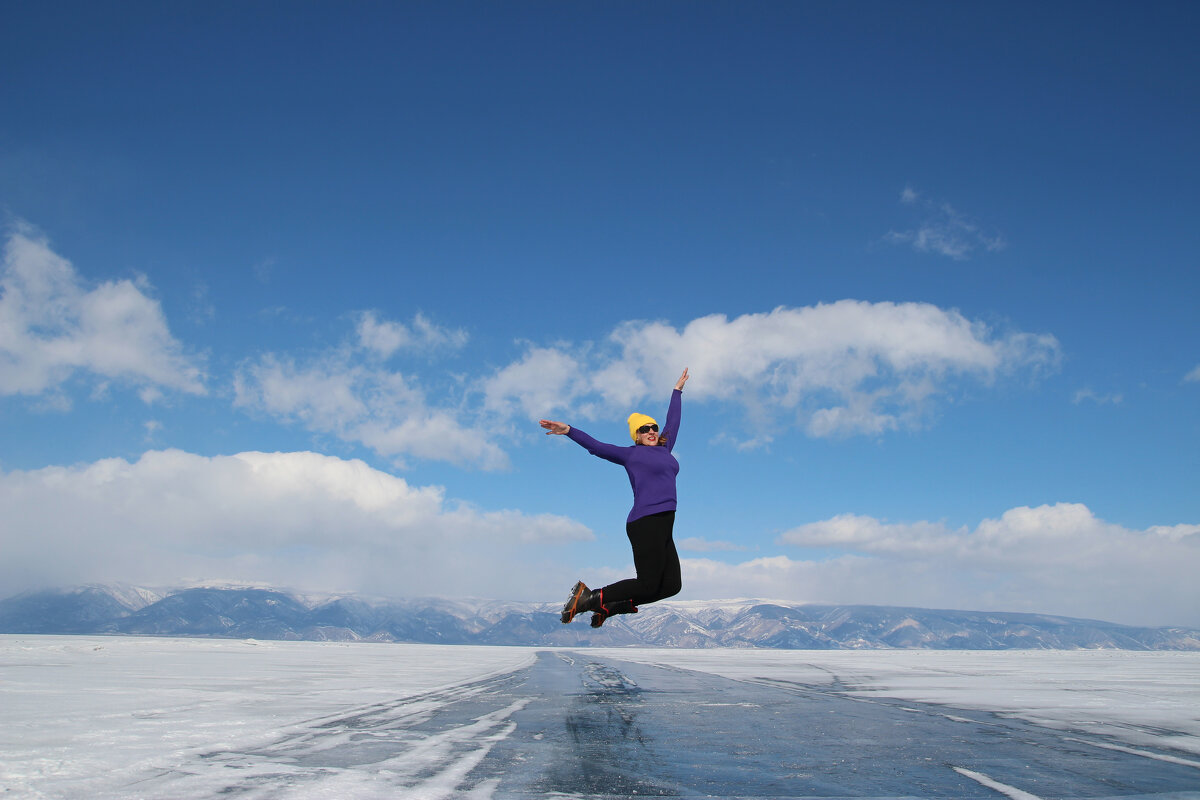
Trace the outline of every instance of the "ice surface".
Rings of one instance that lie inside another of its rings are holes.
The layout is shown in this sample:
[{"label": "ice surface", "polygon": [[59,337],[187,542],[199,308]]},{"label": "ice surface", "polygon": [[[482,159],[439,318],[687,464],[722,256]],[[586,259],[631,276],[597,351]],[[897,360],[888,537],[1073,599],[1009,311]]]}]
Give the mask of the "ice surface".
[{"label": "ice surface", "polygon": [[1058,729],[1094,730],[1132,744],[1165,746],[1200,755],[1200,653],[1096,650],[950,651],[900,650],[841,651],[649,650],[600,651],[627,660],[693,669],[739,680],[781,681],[816,685],[838,683],[842,689],[863,697],[877,696],[999,713]]},{"label": "ice surface", "polygon": [[[567,775],[562,755],[583,746],[566,732],[592,725],[610,753],[626,748],[613,774],[628,775],[629,786],[682,795],[679,786],[710,786],[750,767],[735,753],[710,762],[701,750],[689,768],[667,744],[666,761],[645,760],[655,746],[687,736],[723,738],[696,728],[693,719],[732,725],[742,738],[737,753],[758,753],[757,776],[791,758],[854,762],[855,737],[875,736],[876,747],[920,747],[909,738],[890,743],[855,723],[837,702],[864,708],[861,725],[913,735],[917,728],[896,719],[922,717],[920,731],[937,729],[936,719],[956,732],[954,760],[935,749],[902,768],[936,776],[941,797],[954,777],[974,786],[975,796],[1039,797],[1027,769],[999,772],[1005,761],[968,763],[961,757],[992,749],[973,740],[989,712],[1047,732],[1051,762],[1073,748],[1083,753],[1081,775],[1091,772],[1087,754],[1175,771],[1172,786],[1198,790],[1171,797],[1200,796],[1200,718],[1200,653],[1101,651],[995,651],[555,650],[525,648],[104,637],[0,636],[0,795],[24,798],[204,798],[232,792],[247,798],[501,797],[562,796],[564,786],[600,786],[611,777]],[[775,698],[811,696],[851,739],[824,738],[822,753],[774,755],[771,724],[789,724],[807,732],[816,717],[773,717]],[[834,771],[832,776],[858,789],[881,777]],[[798,770],[778,780],[811,780]],[[1006,735],[1014,747],[1033,737]],[[762,793],[783,794],[764,781]],[[663,764],[674,770],[667,787]]]},{"label": "ice surface", "polygon": [[[71,798],[120,796],[114,787],[134,784],[141,777],[195,762],[198,754],[218,750],[244,750],[267,745],[288,728],[350,708],[403,698],[528,666],[536,658],[533,650],[519,648],[107,637],[7,636],[0,636],[0,793],[23,798]],[[200,781],[193,796],[206,796]]]}]

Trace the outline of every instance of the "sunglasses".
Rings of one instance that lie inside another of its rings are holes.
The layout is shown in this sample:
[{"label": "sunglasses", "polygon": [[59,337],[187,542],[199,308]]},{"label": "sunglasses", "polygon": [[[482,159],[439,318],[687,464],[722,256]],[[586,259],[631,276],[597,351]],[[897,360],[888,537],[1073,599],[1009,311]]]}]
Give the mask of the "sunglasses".
[{"label": "sunglasses", "polygon": [[644,425],[637,429],[637,434],[640,435],[645,434],[652,431],[657,433],[659,430],[658,424],[647,424],[649,425]]}]

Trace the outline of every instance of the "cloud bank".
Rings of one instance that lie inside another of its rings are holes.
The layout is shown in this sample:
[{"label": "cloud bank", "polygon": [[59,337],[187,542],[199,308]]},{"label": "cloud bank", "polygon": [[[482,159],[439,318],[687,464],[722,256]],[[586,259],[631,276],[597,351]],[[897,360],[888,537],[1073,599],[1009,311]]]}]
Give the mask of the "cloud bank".
[{"label": "cloud bank", "polygon": [[709,596],[763,596],[802,601],[898,605],[975,610],[1000,610],[1051,613],[1137,624],[1200,625],[1200,585],[1192,578],[1200,568],[1200,525],[1155,526],[1145,530],[1134,530],[1102,520],[1083,504],[1064,503],[1011,509],[996,519],[983,520],[974,530],[954,529],[934,522],[890,523],[852,513],[796,527],[780,536],[777,544],[787,548],[815,548],[840,554],[828,560],[803,560],[781,555],[731,565],[707,560],[688,560],[685,566],[690,591]]},{"label": "cloud bank", "polygon": [[[508,510],[484,510],[450,500],[439,486],[417,486],[360,462],[311,453],[247,453],[209,458],[169,449],[149,452],[136,461],[109,459],[76,466],[0,473],[0,552],[0,585],[10,592],[47,585],[112,582],[164,585],[214,579],[331,592],[353,591],[388,596],[474,596],[549,601],[578,576],[570,544],[593,538],[589,529],[565,517]],[[778,537],[779,554],[732,562],[703,558],[685,558],[683,599],[759,597],[796,601],[1051,613],[1137,624],[1200,625],[1200,525],[1157,526],[1138,531],[1101,520],[1081,504],[1014,508],[969,530],[931,522],[895,523],[849,514],[796,527]],[[584,569],[597,584],[629,576],[627,566]],[[684,540],[694,551],[737,551],[731,544]],[[808,547],[837,553],[833,558],[807,559],[798,553]]]},{"label": "cloud bank", "polygon": [[351,590],[393,596],[429,595],[540,598],[549,554],[559,545],[592,538],[585,526],[564,517],[507,510],[488,511],[447,500],[440,486],[419,487],[355,460],[344,460],[309,452],[281,453],[250,452],[210,458],[170,449],[148,452],[135,462],[111,458],[89,464],[0,474],[0,548],[5,555],[0,568],[0,585],[11,591],[38,586],[114,581],[159,585],[212,578],[329,591]]}]

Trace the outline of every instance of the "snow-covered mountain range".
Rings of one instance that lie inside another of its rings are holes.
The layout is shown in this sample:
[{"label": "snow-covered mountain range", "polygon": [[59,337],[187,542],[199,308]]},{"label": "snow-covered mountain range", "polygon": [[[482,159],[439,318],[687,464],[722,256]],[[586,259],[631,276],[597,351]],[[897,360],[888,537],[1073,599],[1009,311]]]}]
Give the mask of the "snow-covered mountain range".
[{"label": "snow-covered mountain range", "polygon": [[1182,628],[1146,628],[1039,614],[956,611],[872,606],[806,605],[757,600],[658,603],[631,615],[611,619],[599,630],[590,628],[585,617],[563,626],[553,604],[433,599],[380,600],[346,596],[308,596],[267,588],[211,587],[159,590],[119,586],[89,586],[26,593],[0,601],[0,633],[51,634],[108,634],[221,637],[292,640],[363,641],[540,646],[751,647],[790,649],[928,648],[933,649],[1071,649],[1200,650],[1200,631]]}]

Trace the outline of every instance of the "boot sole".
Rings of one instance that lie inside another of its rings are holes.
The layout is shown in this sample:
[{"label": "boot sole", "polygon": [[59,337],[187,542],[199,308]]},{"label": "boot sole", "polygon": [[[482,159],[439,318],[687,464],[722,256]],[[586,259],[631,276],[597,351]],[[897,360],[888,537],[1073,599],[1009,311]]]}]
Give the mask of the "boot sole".
[{"label": "boot sole", "polygon": [[567,602],[564,606],[561,615],[561,622],[564,624],[570,623],[578,613],[578,602],[583,593],[587,588],[582,581],[576,583],[572,590]]}]

